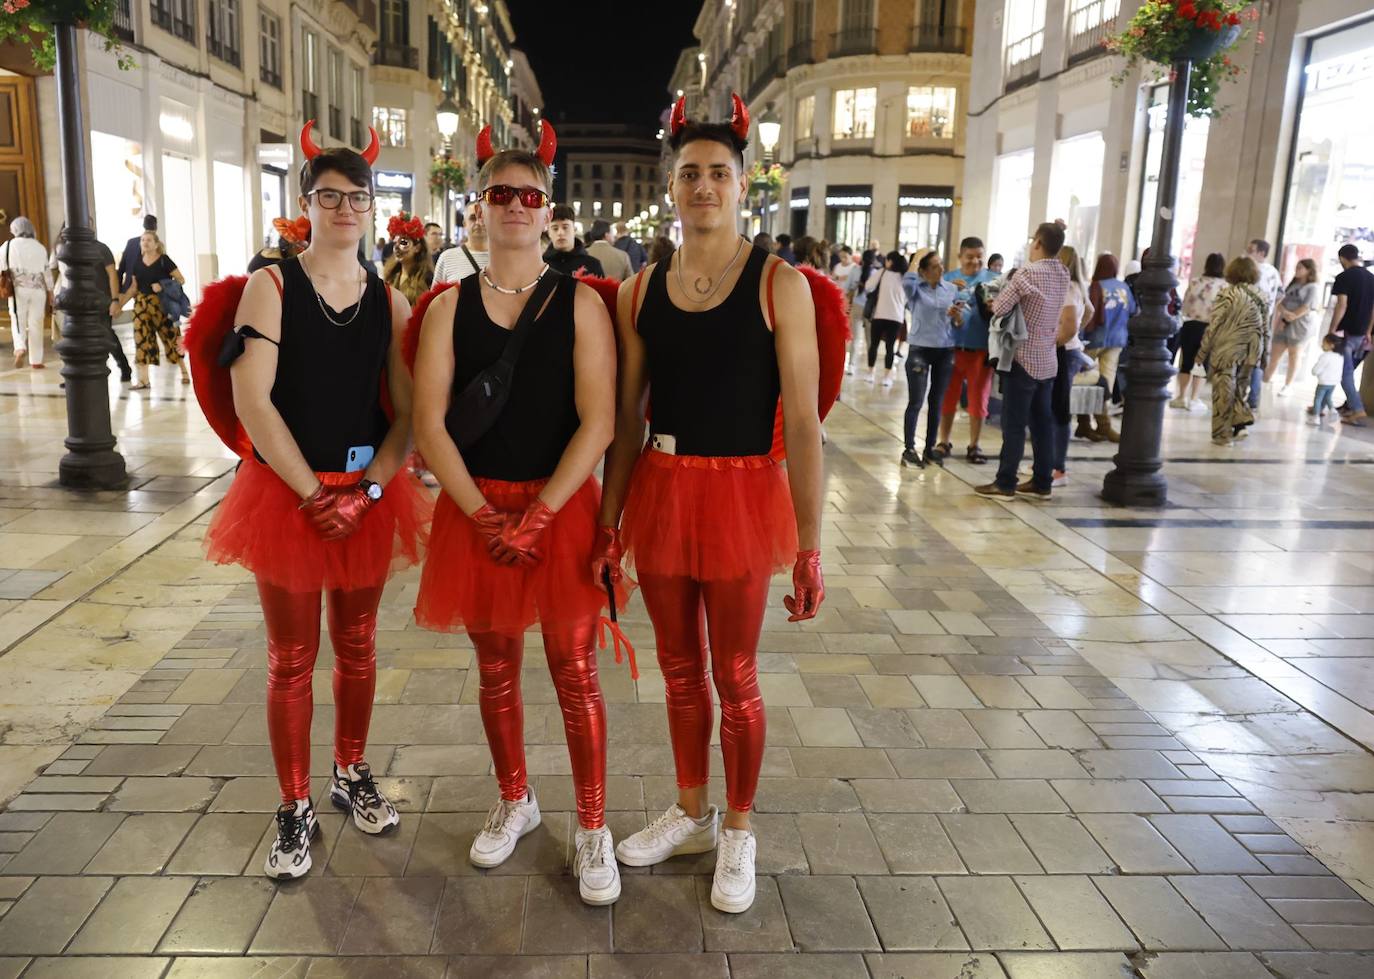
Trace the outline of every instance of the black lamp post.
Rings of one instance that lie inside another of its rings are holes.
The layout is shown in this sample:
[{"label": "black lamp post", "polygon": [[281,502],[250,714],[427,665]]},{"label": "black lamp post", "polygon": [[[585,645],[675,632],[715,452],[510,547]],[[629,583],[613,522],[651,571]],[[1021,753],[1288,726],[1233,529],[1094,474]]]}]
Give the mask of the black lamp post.
[{"label": "black lamp post", "polygon": [[59,482],[65,487],[85,489],[120,489],[127,481],[125,461],[116,450],[110,415],[108,377],[110,299],[100,285],[107,275],[90,224],[84,118],[79,89],[76,27],[67,22],[54,25],[56,56],[55,70],[66,225],[56,250],[68,284],[56,297],[55,306],[66,315],[62,338],[55,346],[62,359],[68,420],[67,453],[59,462]]},{"label": "black lamp post", "polygon": [[1161,471],[1163,463],[1160,451],[1169,382],[1176,373],[1166,343],[1178,325],[1168,311],[1171,291],[1179,284],[1173,272],[1175,258],[1171,255],[1182,143],[1193,64],[1234,43],[1240,32],[1239,26],[1217,31],[1199,29],[1172,62],[1161,165],[1151,247],[1136,284],[1141,310],[1129,323],[1130,346],[1128,363],[1124,369],[1127,385],[1119,448],[1114,460],[1114,469],[1104,477],[1102,496],[1108,502],[1124,506],[1161,507],[1167,503],[1167,480]]}]

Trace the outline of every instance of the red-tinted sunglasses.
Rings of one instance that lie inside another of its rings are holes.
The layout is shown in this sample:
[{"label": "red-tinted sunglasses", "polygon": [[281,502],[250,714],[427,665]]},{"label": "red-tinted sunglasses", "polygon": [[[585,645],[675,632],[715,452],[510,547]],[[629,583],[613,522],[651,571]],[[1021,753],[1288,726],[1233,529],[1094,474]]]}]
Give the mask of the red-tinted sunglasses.
[{"label": "red-tinted sunglasses", "polygon": [[541,209],[549,203],[549,195],[542,190],[530,187],[518,188],[506,185],[492,185],[481,192],[481,199],[487,203],[496,206],[507,206],[518,196],[522,205],[528,209]]}]

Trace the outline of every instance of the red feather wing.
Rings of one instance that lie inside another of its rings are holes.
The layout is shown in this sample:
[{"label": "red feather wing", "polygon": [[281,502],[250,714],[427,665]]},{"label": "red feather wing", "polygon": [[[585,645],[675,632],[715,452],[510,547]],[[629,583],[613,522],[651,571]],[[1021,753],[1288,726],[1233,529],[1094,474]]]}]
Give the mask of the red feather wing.
[{"label": "red feather wing", "polygon": [[190,358],[190,370],[197,400],[208,423],[228,448],[241,458],[247,458],[253,453],[252,444],[238,419],[234,405],[232,384],[229,370],[219,366],[218,359],[224,336],[235,327],[235,315],[248,278],[244,276],[230,276],[207,285],[193,312],[184,336],[185,349]]},{"label": "red feather wing", "polygon": [[[818,416],[823,422],[838,398],[843,380],[843,370],[847,346],[850,336],[850,320],[843,291],[823,272],[807,266],[799,266],[798,270],[806,277],[814,303],[819,361]],[[775,419],[773,446],[770,455],[779,460],[785,457],[782,404],[780,400]]]},{"label": "red feather wing", "polygon": [[402,352],[405,363],[413,377],[423,320],[431,304],[435,298],[447,290],[456,287],[458,282],[438,283],[419,298],[412,310],[403,339]]},{"label": "red feather wing", "polygon": [[606,305],[614,329],[616,323],[618,298],[620,282],[610,278],[587,276],[578,275],[577,278],[579,282],[589,285],[596,291]]}]

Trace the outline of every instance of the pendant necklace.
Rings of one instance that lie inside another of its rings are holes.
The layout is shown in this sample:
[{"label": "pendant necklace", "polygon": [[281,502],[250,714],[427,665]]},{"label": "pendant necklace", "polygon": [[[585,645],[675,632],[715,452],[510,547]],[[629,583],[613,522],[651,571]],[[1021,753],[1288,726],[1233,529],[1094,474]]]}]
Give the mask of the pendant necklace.
[{"label": "pendant necklace", "polygon": [[683,282],[682,271],[683,263],[681,259],[684,249],[679,248],[675,261],[679,289],[688,300],[700,305],[709,302],[726,279],[742,251],[745,241],[741,235],[735,254],[716,280],[712,280],[710,276],[700,275],[693,280],[693,288],[698,295],[689,294]]},{"label": "pendant necklace", "polygon": [[347,320],[341,321],[335,319],[331,314],[327,305],[314,284],[313,280],[302,255],[298,260],[311,286],[323,315],[332,324],[337,327],[344,327],[350,325],[357,317],[361,311],[362,301],[366,288],[366,276],[364,275],[358,299],[355,304],[354,312]]},{"label": "pendant necklace", "polygon": [[546,262],[534,280],[526,285],[515,288],[507,288],[494,283],[485,267],[482,271],[483,281],[491,288],[502,295],[519,295],[534,287],[539,282],[550,267]]}]

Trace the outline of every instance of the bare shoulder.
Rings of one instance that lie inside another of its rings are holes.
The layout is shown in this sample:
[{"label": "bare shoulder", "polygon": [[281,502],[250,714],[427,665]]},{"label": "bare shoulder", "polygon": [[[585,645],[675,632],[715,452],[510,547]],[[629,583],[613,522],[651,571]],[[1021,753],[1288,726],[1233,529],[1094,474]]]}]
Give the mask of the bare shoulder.
[{"label": "bare shoulder", "polygon": [[454,285],[435,296],[430,302],[426,311],[426,319],[437,313],[444,316],[452,316],[456,309],[459,287]]},{"label": "bare shoulder", "polygon": [[771,282],[775,298],[780,301],[789,302],[810,301],[810,284],[803,273],[775,255],[768,258],[765,266],[763,278],[765,287]]}]

